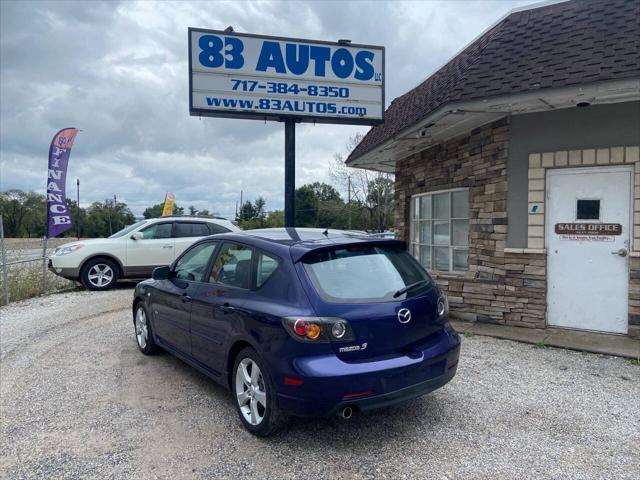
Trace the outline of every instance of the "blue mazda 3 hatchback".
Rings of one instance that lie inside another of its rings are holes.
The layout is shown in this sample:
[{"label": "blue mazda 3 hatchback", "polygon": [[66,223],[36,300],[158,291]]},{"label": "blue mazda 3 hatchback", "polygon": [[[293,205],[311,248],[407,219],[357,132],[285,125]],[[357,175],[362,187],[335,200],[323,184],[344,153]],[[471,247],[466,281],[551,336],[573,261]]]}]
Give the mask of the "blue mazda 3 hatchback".
[{"label": "blue mazda 3 hatchback", "polygon": [[338,414],[347,419],[352,413],[387,406],[431,392],[447,383],[455,375],[461,340],[447,321],[448,301],[428,274],[407,252],[402,241],[373,238],[343,231],[284,228],[220,234],[197,241],[169,267],[158,267],[151,278],[137,285],[134,295],[133,312],[136,340],[142,353],[151,354],[160,346],[231,390],[242,424],[253,434],[265,436],[276,430],[289,416],[323,416]]}]

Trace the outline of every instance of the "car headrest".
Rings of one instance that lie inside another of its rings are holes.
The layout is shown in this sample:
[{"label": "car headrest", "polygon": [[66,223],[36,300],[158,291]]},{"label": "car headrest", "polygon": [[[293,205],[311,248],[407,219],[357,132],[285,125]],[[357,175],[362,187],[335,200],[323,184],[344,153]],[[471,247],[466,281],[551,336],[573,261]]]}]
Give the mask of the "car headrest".
[{"label": "car headrest", "polygon": [[237,262],[235,272],[235,283],[237,287],[249,289],[249,285],[251,262],[250,258],[245,260],[241,260]]}]

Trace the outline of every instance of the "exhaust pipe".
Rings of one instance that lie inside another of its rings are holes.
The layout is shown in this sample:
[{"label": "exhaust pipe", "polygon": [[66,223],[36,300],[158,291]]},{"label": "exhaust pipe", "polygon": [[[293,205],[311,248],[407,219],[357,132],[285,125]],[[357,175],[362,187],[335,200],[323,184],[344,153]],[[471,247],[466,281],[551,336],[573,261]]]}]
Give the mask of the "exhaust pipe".
[{"label": "exhaust pipe", "polygon": [[353,413],[353,411],[352,407],[348,406],[346,406],[341,410],[339,414],[344,420],[348,420],[352,417]]}]

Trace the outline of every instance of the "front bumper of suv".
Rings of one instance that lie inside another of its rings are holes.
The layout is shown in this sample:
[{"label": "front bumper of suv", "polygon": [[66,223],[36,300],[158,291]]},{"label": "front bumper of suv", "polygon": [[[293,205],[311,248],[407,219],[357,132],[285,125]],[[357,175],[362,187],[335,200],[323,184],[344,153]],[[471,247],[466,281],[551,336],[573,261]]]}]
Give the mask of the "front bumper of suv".
[{"label": "front bumper of suv", "polygon": [[55,274],[64,278],[71,280],[78,280],[80,275],[80,269],[77,267],[65,267],[55,266],[51,258],[48,258],[48,269]]}]

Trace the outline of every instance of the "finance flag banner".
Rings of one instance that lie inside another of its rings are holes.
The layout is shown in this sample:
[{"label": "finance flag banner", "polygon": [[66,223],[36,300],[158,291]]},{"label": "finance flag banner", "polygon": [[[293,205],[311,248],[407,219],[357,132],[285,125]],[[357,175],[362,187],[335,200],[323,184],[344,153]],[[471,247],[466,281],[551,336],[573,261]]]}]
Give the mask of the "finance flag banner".
[{"label": "finance flag banner", "polygon": [[175,195],[171,192],[167,192],[165,199],[164,206],[162,214],[162,216],[169,216],[173,214],[173,210],[175,201]]},{"label": "finance flag banner", "polygon": [[49,152],[47,186],[47,214],[48,222],[47,237],[52,238],[57,236],[72,228],[72,223],[70,211],[66,201],[66,179],[68,163],[71,150],[75,138],[78,132],[77,128],[65,128],[56,133],[51,143]]}]

